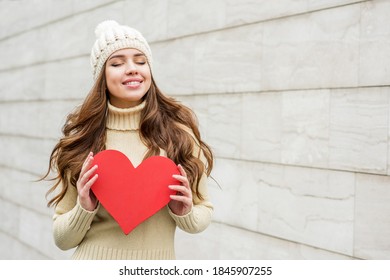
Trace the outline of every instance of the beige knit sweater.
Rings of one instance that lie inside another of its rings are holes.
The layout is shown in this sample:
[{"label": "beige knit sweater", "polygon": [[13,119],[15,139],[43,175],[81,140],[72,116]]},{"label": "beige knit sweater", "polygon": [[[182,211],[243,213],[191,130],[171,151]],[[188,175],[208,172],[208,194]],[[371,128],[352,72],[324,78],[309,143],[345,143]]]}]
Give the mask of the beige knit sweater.
[{"label": "beige knit sweater", "polygon": [[[126,236],[117,223],[100,203],[97,208],[91,212],[80,207],[76,187],[70,187],[65,196],[55,208],[53,228],[53,232],[55,243],[60,249],[65,250],[77,247],[72,259],[175,259],[174,244],[174,238],[176,226],[189,233],[196,233],[204,230],[210,223],[213,210],[213,206],[208,200],[206,184],[207,178],[205,174],[200,181],[199,189],[205,199],[201,201],[194,195],[194,205],[190,213],[184,216],[178,216],[171,212],[168,206],[164,207],[158,212],[138,226]],[[138,166],[141,162],[147,149],[140,139],[139,134],[140,113],[146,104],[143,103],[135,107],[127,109],[114,108],[110,103],[106,128],[107,132],[106,149],[113,149],[121,151],[130,159],[134,166]],[[193,153],[198,155],[199,149]],[[161,155],[166,155],[162,151]]]}]

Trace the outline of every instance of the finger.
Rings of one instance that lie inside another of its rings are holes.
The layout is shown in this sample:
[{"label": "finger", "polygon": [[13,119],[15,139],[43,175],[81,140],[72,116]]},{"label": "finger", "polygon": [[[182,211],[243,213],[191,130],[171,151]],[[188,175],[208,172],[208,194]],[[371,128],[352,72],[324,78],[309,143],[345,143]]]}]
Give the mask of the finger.
[{"label": "finger", "polygon": [[94,155],[92,154],[94,153],[90,152],[85,159],[83,165],[85,165],[85,164],[88,160],[88,159]]},{"label": "finger", "polygon": [[184,186],[180,185],[170,185],[169,187],[170,189],[175,191],[181,193],[181,196],[183,196],[187,197],[192,198],[192,194],[190,190]]},{"label": "finger", "polygon": [[86,171],[89,170],[91,165],[93,161],[92,151],[87,157],[83,164],[82,168],[80,172],[80,176],[83,176]]},{"label": "finger", "polygon": [[189,187],[189,183],[188,178],[180,175],[178,175],[174,174],[176,175],[171,176],[175,179],[181,182],[184,186]]},{"label": "finger", "polygon": [[95,173],[98,167],[99,166],[95,165],[86,172],[85,172],[81,178],[80,182],[81,186],[79,187],[84,187],[85,184],[89,181],[91,176],[92,176],[93,173]]},{"label": "finger", "polygon": [[98,178],[98,174],[95,174],[84,186],[85,191],[89,191],[92,186],[96,181]]},{"label": "finger", "polygon": [[82,166],[81,167],[82,170],[86,168],[85,167],[91,162],[92,159],[93,161],[93,154],[94,153],[90,152],[85,159]]},{"label": "finger", "polygon": [[182,176],[187,177],[187,175],[184,169],[180,163],[178,166],[180,172]]},{"label": "finger", "polygon": [[93,153],[91,152],[90,152],[85,159],[82,166],[83,167],[87,164],[91,157],[93,157]]},{"label": "finger", "polygon": [[79,193],[80,197],[84,197],[85,198],[90,197],[90,189],[94,183],[95,183],[98,178],[98,174],[95,174],[91,179],[87,181],[85,185],[79,189]]},{"label": "finger", "polygon": [[180,202],[182,202],[184,205],[189,206],[192,204],[192,200],[187,197],[183,196],[175,195],[170,195],[170,198],[173,200]]},{"label": "finger", "polygon": [[98,168],[98,167],[99,166],[95,165],[87,171],[84,175],[83,177],[87,179],[86,180],[87,182],[94,173],[95,173]]}]

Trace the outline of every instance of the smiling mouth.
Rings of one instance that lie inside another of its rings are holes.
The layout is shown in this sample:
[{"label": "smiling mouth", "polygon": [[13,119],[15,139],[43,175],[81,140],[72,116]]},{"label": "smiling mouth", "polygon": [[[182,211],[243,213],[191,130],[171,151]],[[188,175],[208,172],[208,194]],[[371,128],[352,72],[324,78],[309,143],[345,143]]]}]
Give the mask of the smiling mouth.
[{"label": "smiling mouth", "polygon": [[125,85],[135,86],[140,84],[143,82],[141,81],[129,81],[131,82],[122,83]]}]

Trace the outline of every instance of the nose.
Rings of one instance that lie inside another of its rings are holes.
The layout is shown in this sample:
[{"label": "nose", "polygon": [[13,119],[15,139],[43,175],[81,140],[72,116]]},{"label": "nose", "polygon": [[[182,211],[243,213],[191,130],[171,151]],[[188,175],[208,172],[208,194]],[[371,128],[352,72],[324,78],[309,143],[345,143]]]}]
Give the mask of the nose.
[{"label": "nose", "polygon": [[131,61],[126,64],[126,74],[131,75],[133,75],[138,73],[137,66],[133,61]]}]

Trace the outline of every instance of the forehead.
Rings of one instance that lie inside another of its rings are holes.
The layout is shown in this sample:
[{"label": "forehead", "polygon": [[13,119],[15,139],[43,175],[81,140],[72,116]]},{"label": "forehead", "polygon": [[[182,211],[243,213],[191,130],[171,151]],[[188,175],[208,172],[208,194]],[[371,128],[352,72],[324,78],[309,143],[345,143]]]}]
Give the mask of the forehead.
[{"label": "forehead", "polygon": [[144,56],[144,54],[140,51],[137,49],[131,48],[127,48],[125,49],[121,49],[116,51],[110,55],[109,59],[114,56],[125,56],[129,57],[138,56]]}]

